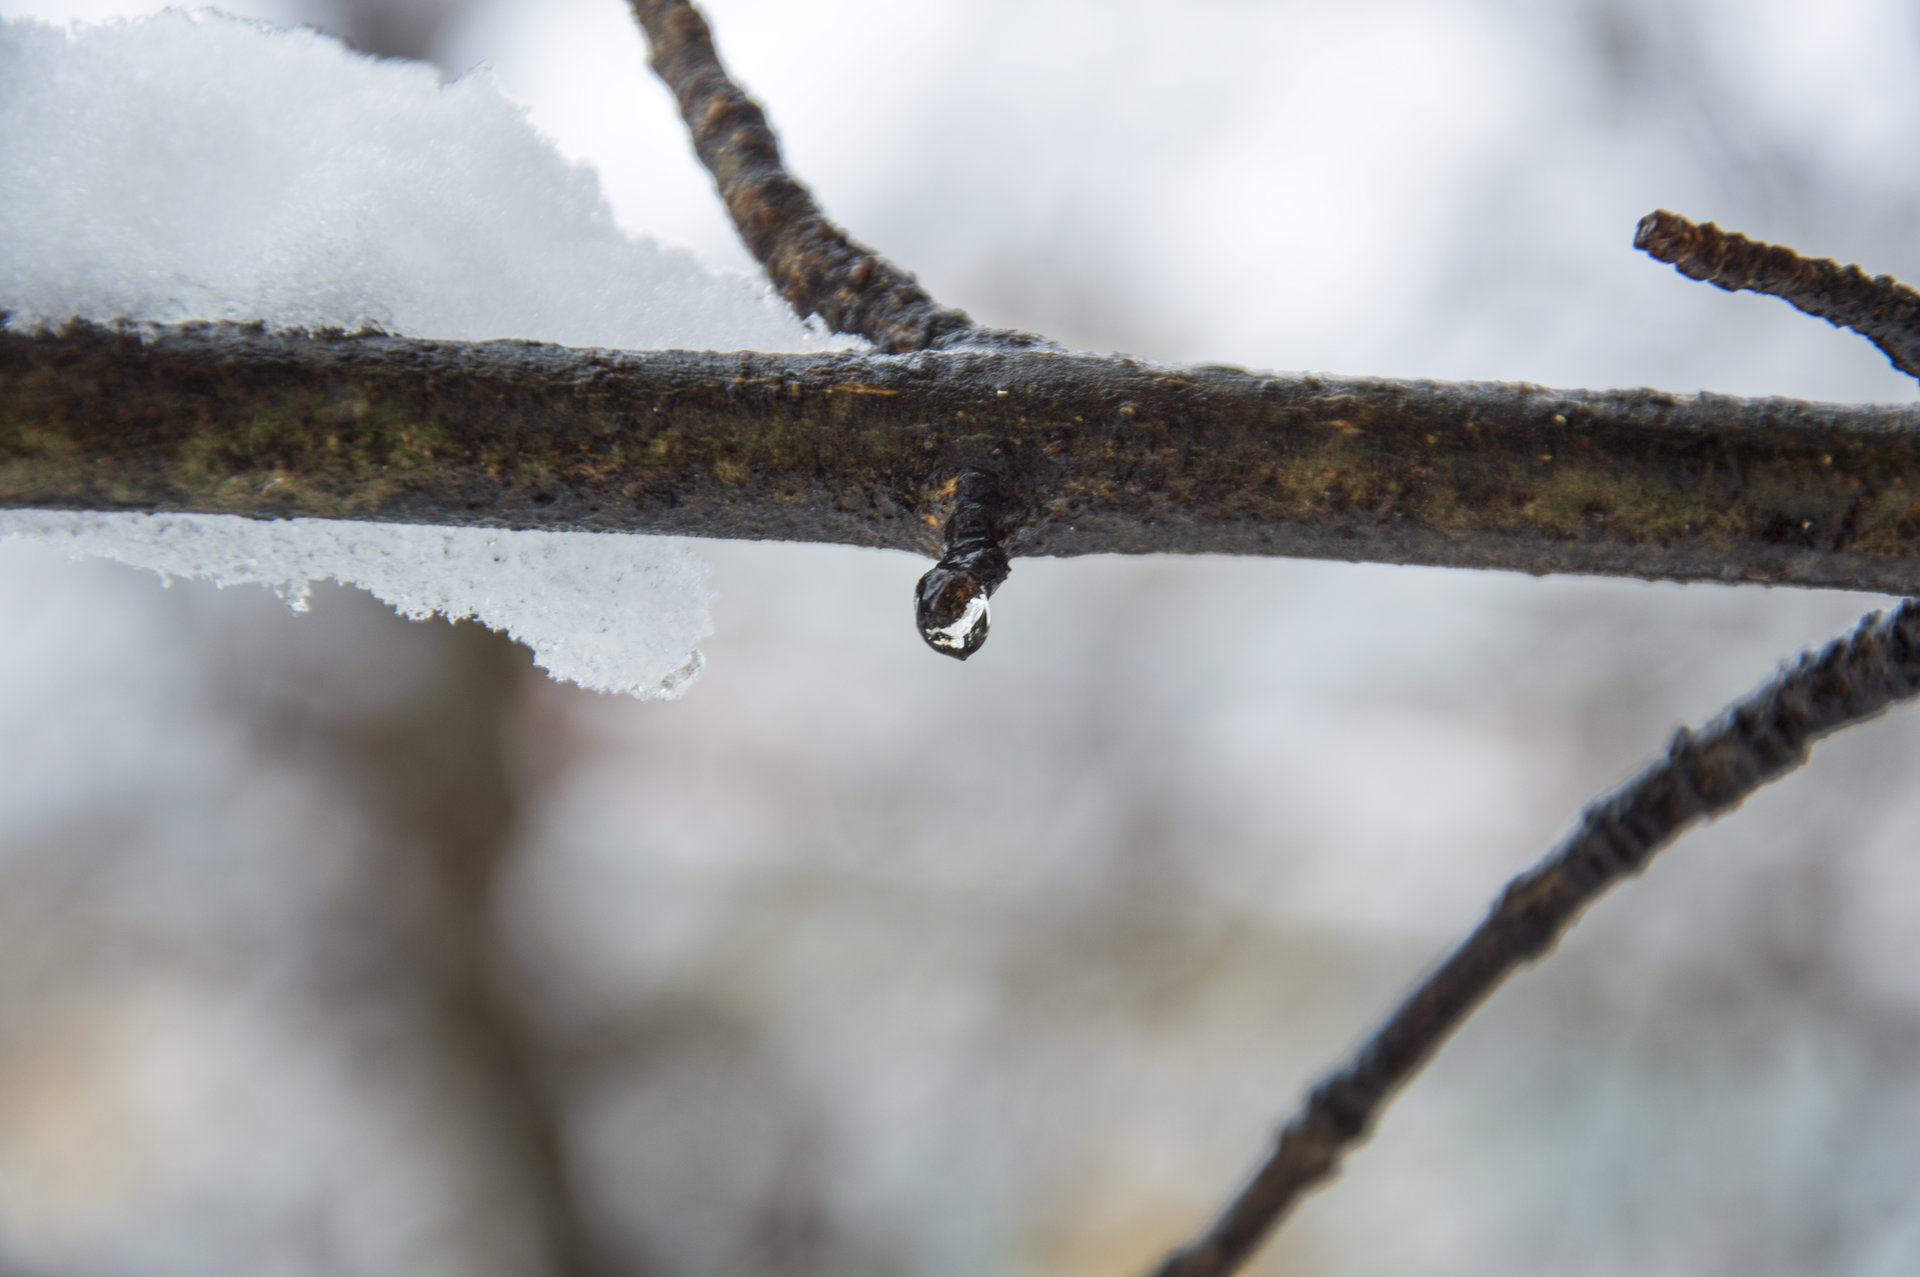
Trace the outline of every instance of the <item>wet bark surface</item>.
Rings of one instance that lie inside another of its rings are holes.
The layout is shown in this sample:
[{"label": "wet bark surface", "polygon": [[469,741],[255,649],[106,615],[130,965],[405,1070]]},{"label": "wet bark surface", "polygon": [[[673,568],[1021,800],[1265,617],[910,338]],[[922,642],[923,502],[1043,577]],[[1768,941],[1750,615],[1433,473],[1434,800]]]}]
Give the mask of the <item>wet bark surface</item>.
[{"label": "wet bark surface", "polygon": [[1667,394],[1257,374],[1052,351],[784,354],[584,350],[521,342],[452,343],[369,335],[281,334],[210,324],[133,333],[77,324],[57,334],[0,333],[0,505],[290,516],[805,540],[938,552],[964,471],[991,453],[1009,507],[997,516],[1013,555],[1203,551],[1913,592],[1920,583],[1920,409]]}]

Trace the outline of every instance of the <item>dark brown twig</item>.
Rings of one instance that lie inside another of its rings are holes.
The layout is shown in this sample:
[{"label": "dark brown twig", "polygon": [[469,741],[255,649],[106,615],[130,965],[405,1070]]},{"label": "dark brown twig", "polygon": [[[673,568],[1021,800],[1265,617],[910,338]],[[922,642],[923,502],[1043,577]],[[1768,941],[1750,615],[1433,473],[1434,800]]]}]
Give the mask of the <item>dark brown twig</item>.
[{"label": "dark brown twig", "polygon": [[[816,314],[836,332],[859,336],[890,354],[962,347],[1010,349],[1052,347],[1046,340],[1030,334],[982,328],[960,310],[939,306],[910,275],[850,237],[822,213],[808,190],[785,170],[778,143],[761,107],[732,81],[717,54],[709,26],[689,0],[631,0],[632,9],[652,48],[651,65],[676,98],[700,159],[713,176],[738,232],[773,284],[803,319]],[[1010,557],[1006,536],[1019,521],[1019,512],[1006,508],[1004,489],[992,481],[990,463],[974,461],[956,479],[956,502],[946,519],[941,558],[915,588],[916,624],[932,649],[965,660],[987,637],[987,599],[1009,573]]]},{"label": "dark brown twig", "polygon": [[1274,1152],[1204,1236],[1165,1260],[1156,1277],[1223,1277],[1241,1267],[1302,1193],[1335,1172],[1343,1152],[1365,1138],[1384,1105],[1515,968],[1544,954],[1585,907],[1619,879],[1639,872],[1650,858],[1693,822],[1730,811],[1757,789],[1799,767],[1818,738],[1870,718],[1920,691],[1920,601],[1907,601],[1891,614],[1872,613],[1852,634],[1802,658],[1699,732],[1681,730],[1664,759],[1587,809],[1576,827],[1554,851],[1510,884],[1485,920],[1405,1001],[1350,1061],[1314,1088],[1301,1111],[1284,1128]]},{"label": "dark brown twig", "polygon": [[1862,334],[1886,354],[1896,368],[1920,378],[1920,293],[1888,276],[1868,276],[1859,266],[1841,266],[1831,259],[1808,259],[1788,248],[1756,241],[1708,223],[1701,225],[1664,209],[1642,218],[1633,244],[1659,260],[1674,265],[1681,273],[1731,291],[1747,290],[1780,297],[1804,312]]},{"label": "dark brown twig", "polygon": [[1010,573],[1010,561],[1005,546],[1011,532],[1004,518],[1009,505],[1005,478],[998,464],[1004,453],[997,448],[984,464],[968,466],[956,480],[952,512],[942,529],[943,555],[916,585],[916,622],[923,638],[935,651],[964,661],[984,644],[989,630],[988,599]]},{"label": "dark brown twig", "polygon": [[802,318],[817,315],[836,332],[858,336],[889,352],[900,353],[965,345],[1026,346],[1045,344],[1036,337],[981,328],[962,311],[938,305],[910,275],[851,238],[822,213],[808,190],[785,170],[777,141],[760,106],[733,82],[719,58],[707,22],[688,0],[632,0],[632,10],[651,44],[651,66],[674,94],[698,155],[711,174],[743,240],[774,285]]}]

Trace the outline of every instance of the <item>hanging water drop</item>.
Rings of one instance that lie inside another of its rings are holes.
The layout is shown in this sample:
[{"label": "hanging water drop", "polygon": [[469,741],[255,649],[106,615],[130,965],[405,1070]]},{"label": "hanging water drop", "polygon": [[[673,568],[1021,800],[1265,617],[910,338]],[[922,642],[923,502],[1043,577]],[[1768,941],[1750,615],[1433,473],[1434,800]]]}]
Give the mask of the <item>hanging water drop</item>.
[{"label": "hanging water drop", "polygon": [[916,590],[916,618],[922,638],[935,650],[963,661],[984,645],[989,629],[989,594],[992,588],[964,569],[941,563],[923,576]]},{"label": "hanging water drop", "polygon": [[989,601],[984,595],[975,595],[968,603],[959,618],[949,625],[926,631],[925,638],[938,649],[955,654],[963,659],[974,651],[984,642],[989,626]]},{"label": "hanging water drop", "polygon": [[[998,472],[991,465],[967,467],[956,479],[953,508],[943,529],[944,554],[920,580],[915,591],[916,619],[921,636],[934,650],[964,661],[985,643],[989,627],[988,597],[1006,580],[1010,569],[1003,520],[1006,498]],[[996,446],[988,460],[997,460],[1001,454]]]}]

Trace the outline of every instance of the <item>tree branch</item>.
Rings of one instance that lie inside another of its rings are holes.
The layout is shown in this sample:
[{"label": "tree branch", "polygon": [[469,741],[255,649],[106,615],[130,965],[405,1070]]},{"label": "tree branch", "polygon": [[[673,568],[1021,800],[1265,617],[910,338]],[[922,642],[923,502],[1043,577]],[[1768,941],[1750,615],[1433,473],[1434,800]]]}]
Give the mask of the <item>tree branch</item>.
[{"label": "tree branch", "polygon": [[1649,859],[1690,824],[1728,812],[1759,788],[1799,767],[1818,738],[1873,717],[1920,691],[1920,602],[1908,601],[1892,614],[1870,614],[1852,634],[1802,658],[1699,732],[1680,731],[1664,759],[1586,810],[1577,826],[1553,852],[1510,884],[1483,923],[1414,991],[1351,1060],[1316,1086],[1254,1178],[1200,1240],[1168,1257],[1156,1277],[1222,1277],[1240,1267],[1303,1192],[1335,1172],[1342,1153],[1366,1137],[1383,1106],[1515,968],[1544,954],[1587,906],[1622,877],[1639,873]]},{"label": "tree branch", "polygon": [[651,67],[673,92],[699,158],[712,175],[740,236],[776,288],[802,318],[816,314],[836,332],[862,337],[882,350],[897,353],[960,346],[1024,347],[1050,344],[1033,335],[981,328],[961,310],[939,306],[909,274],[854,240],[822,213],[807,188],[786,172],[777,140],[760,105],[734,83],[718,57],[707,22],[688,0],[631,0],[631,7],[651,46]]},{"label": "tree branch", "polygon": [[[733,82],[720,61],[707,22],[688,0],[631,0],[632,10],[651,46],[653,68],[674,94],[695,146],[746,245],[802,319],[816,314],[837,332],[863,337],[885,352],[902,353],[934,349],[1059,349],[1033,334],[982,328],[959,310],[939,306],[908,274],[851,238],[822,214],[808,190],[785,170],[777,141],[760,106]],[[933,650],[964,660],[984,644],[988,629],[987,599],[1008,576],[1014,511],[1005,506],[1001,455],[995,451],[962,468],[955,512],[943,528],[938,563],[920,579],[915,591],[916,623]]]},{"label": "tree branch", "polygon": [[[1345,1151],[1364,1139],[1386,1104],[1515,968],[1544,954],[1592,901],[1623,876],[1635,874],[1689,824],[1731,810],[1755,790],[1803,764],[1813,741],[1920,693],[1920,600],[1909,599],[1893,615],[1872,614],[1848,637],[1802,659],[1699,733],[1680,731],[1663,761],[1588,808],[1573,832],[1546,858],[1511,883],[1484,922],[1411,994],[1347,1064],[1317,1085],[1252,1179],[1201,1238],[1166,1257],[1155,1277],[1224,1277],[1243,1266],[1303,1192],[1334,1174]],[[1662,210],[1641,220],[1634,244],[1694,279],[1781,296],[1802,310],[1867,335],[1903,370],[1920,376],[1920,295],[1887,276],[1878,277],[1702,225]]]},{"label": "tree branch", "polygon": [[[199,324],[134,332],[75,323],[59,333],[0,333],[0,505],[160,510],[765,537],[945,551],[916,593],[921,631],[936,648],[964,658],[985,638],[985,599],[1006,575],[1010,554],[1219,552],[1914,592],[1920,584],[1920,409],[1494,385],[1257,375],[1223,367],[1173,368],[1062,351],[1034,336],[983,329],[833,224],[785,168],[763,111],[726,75],[705,22],[687,0],[631,0],[653,54],[744,241],[792,306],[887,353],[811,355],[583,351],[519,342],[468,344]],[[1716,816],[1803,762],[1813,741],[1920,691],[1920,602],[1910,602],[1802,661],[1698,733],[1680,732],[1664,760],[1593,806],[1554,852],[1511,884],[1488,916],[1345,1066],[1315,1088],[1255,1177],[1202,1238],[1165,1260],[1158,1277],[1218,1277],[1240,1267],[1304,1191],[1331,1175],[1391,1098],[1514,968],[1543,954],[1591,901],[1699,819]],[[1920,377],[1920,292],[1660,212],[1642,220],[1635,245],[1720,288],[1761,290],[1869,337],[1903,370]]]},{"label": "tree branch", "polygon": [[1732,291],[1748,290],[1783,298],[1802,311],[1867,336],[1901,371],[1920,378],[1920,293],[1887,275],[1870,277],[1858,266],[1841,267],[1831,259],[1808,259],[1786,247],[1759,242],[1709,223],[1701,225],[1663,209],[1641,220],[1633,244],[1690,277]]},{"label": "tree branch", "polygon": [[[1127,532],[1266,527],[1279,535],[1332,532],[1348,558],[1361,543],[1393,561],[1455,562],[1468,544],[1492,567],[1521,540],[1534,543],[1530,570],[1592,570],[1629,544],[1637,575],[1754,576],[1754,541],[1772,563],[1797,531],[1814,554],[1857,553],[1863,528],[1892,516],[1893,542],[1912,541],[1912,498],[1861,489],[1858,457],[1827,447],[1766,455],[1816,408],[1636,394],[1566,395],[1542,415],[1533,387],[1445,387],[1346,382],[1331,394],[1310,378],[1304,413],[1298,384],[1267,379],[1249,398],[1284,410],[1257,437],[1280,455],[1236,456],[1245,439],[1209,427],[1243,422],[1221,369],[1161,373],[1151,411],[1112,392],[1071,419],[1089,431],[1066,428],[1057,398],[1017,419],[1022,428],[1051,415],[1049,437],[1001,441],[954,477],[942,559],[917,588],[919,626],[930,645],[964,659],[986,638],[986,599],[1007,575],[1009,547],[1043,543],[1057,525],[1099,527],[1108,506],[1130,507]],[[1382,1106],[1517,965],[1542,955],[1590,902],[1700,818],[1717,815],[1804,761],[1812,741],[1920,691],[1920,602],[1911,601],[1781,675],[1699,734],[1680,732],[1664,761],[1590,808],[1562,846],[1510,885],[1490,915],[1341,1070],[1318,1085],[1258,1173],[1201,1240],[1167,1258],[1157,1277],[1220,1277],[1241,1267],[1302,1191],[1333,1173],[1344,1150],[1365,1137]],[[794,306],[897,352],[965,341],[966,317],[938,309],[911,279],[847,240],[785,172],[762,112],[725,77],[704,22],[686,0],[632,0],[655,56],[744,239]],[[1903,370],[1920,377],[1920,295],[1895,282],[1659,212],[1641,221],[1635,245],[1718,287],[1766,292],[1869,337]],[[1839,522],[1815,529],[1810,465],[1848,468],[1852,501],[1822,508]],[[1104,439],[1109,468],[1063,477],[1088,437]],[[1912,417],[1880,422],[1879,441],[1911,433]],[[1885,586],[1912,590],[1911,564]],[[1728,421],[1757,407],[1767,424]],[[1646,570],[1649,557],[1690,565]],[[1707,558],[1689,558],[1709,540],[1721,542]],[[1167,543],[1116,548],[1219,548]],[[1888,490],[1907,482],[1881,470]]]},{"label": "tree branch", "polygon": [[1045,351],[787,355],[581,350],[518,342],[468,344],[192,325],[140,334],[76,324],[57,334],[0,333],[0,506],[169,510],[822,541],[926,551],[971,490],[961,477],[988,465],[1005,521],[992,527],[1017,554],[1212,552],[1912,592],[1920,580],[1920,409],[1634,392],[1559,392],[1532,386],[1273,376]]}]

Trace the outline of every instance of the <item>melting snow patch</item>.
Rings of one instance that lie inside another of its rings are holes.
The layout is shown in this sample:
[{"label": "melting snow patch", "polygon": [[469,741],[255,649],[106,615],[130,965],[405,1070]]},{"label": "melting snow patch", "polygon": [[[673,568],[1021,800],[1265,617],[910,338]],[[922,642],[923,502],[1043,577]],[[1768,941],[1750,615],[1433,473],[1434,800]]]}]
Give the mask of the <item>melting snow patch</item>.
[{"label": "melting snow patch", "polygon": [[702,667],[695,645],[712,631],[706,565],[676,539],[597,533],[495,530],[296,519],[261,521],[229,516],[0,510],[0,540],[28,540],[79,556],[99,556],[170,577],[203,578],[221,586],[261,583],[304,611],[310,582],[330,579],[365,589],[410,618],[472,618],[530,646],[538,664],[556,676],[589,688],[650,698],[676,699]]},{"label": "melting snow patch", "polygon": [[[261,321],[270,327],[363,328],[441,339],[517,338],[604,347],[805,350],[846,345],[801,324],[761,282],[709,271],[689,254],[625,234],[615,224],[592,170],[568,163],[482,71],[447,84],[426,64],[367,58],[312,30],[283,31],[217,15],[170,10],[148,19],[63,29],[27,20],[0,20],[0,321],[19,331],[80,317],[102,322]],[[597,688],[671,697],[699,668],[692,646],[708,629],[704,568],[680,545],[632,537],[196,517],[23,512],[0,516],[0,535],[42,539],[168,574],[270,584],[298,602],[309,580],[330,578],[367,588],[408,615],[469,616],[527,642],[554,675]]]},{"label": "melting snow patch", "polygon": [[569,163],[482,70],[448,84],[427,64],[366,57],[313,30],[277,30],[222,15],[171,10],[146,19],[64,29],[28,20],[0,20],[0,310],[17,331],[77,316],[103,322],[260,321],[271,327],[376,328],[412,336],[462,340],[510,338],[624,348],[808,350],[847,344],[804,327],[762,281],[710,271],[689,254],[620,231],[591,168]]}]

